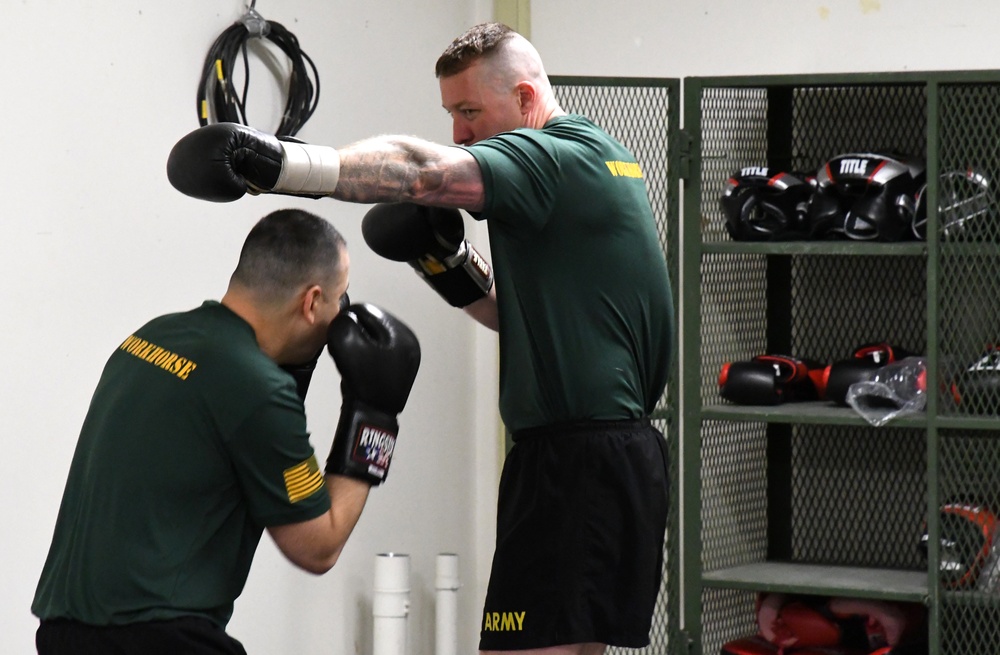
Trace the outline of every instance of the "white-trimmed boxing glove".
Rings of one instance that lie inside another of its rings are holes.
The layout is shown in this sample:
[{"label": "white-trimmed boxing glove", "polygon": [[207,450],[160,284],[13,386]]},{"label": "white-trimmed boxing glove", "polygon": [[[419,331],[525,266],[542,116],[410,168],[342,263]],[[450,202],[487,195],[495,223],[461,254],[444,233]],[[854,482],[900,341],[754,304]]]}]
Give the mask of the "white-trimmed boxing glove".
[{"label": "white-trimmed boxing glove", "polygon": [[330,195],[335,191],[339,180],[340,156],[336,148],[306,144],[287,138],[280,138],[237,123],[217,123],[194,130],[178,141],[169,154],[167,165],[168,179],[175,188],[188,196],[215,202],[231,202],[248,193],[276,193],[317,198]]}]

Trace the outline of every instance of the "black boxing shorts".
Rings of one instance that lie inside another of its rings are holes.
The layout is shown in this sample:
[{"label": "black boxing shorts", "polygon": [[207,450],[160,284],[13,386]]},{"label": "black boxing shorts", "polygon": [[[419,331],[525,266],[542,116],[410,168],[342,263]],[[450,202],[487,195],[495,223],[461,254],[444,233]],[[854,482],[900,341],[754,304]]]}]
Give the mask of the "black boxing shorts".
[{"label": "black boxing shorts", "polygon": [[646,647],[662,575],[663,551],[668,509],[668,457],[663,435],[647,420],[626,421],[593,421],[565,426],[534,428],[516,433],[502,472],[498,500],[497,541],[481,626],[480,650],[517,650],[590,642],[630,648]]},{"label": "black boxing shorts", "polygon": [[111,653],[139,653],[149,655],[246,655],[246,651],[240,643],[228,635],[224,630],[207,619],[192,616],[175,619],[106,626],[94,626],[67,619],[42,620],[36,634],[36,647],[39,655],[107,655]]}]

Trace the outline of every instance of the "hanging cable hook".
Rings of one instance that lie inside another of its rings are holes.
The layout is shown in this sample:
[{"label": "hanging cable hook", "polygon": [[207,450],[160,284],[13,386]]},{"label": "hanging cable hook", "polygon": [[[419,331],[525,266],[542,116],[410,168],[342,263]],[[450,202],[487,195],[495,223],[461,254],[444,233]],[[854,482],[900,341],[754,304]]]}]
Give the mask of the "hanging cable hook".
[{"label": "hanging cable hook", "polygon": [[[246,14],[223,31],[211,46],[205,58],[196,98],[199,123],[204,126],[212,121],[248,124],[245,110],[250,78],[248,41],[257,38],[264,38],[287,56],[291,68],[286,85],[282,84],[285,97],[285,109],[275,136],[293,136],[312,115],[318,103],[320,92],[319,74],[313,61],[300,47],[297,37],[279,22],[265,20],[255,9],[253,0],[241,0],[249,3]],[[243,79],[242,94],[234,85],[234,68],[241,58],[243,66]]]},{"label": "hanging cable hook", "polygon": [[240,21],[244,26],[252,37],[263,38],[267,37],[270,32],[270,24],[261,14],[257,12],[255,8],[256,0],[251,0],[249,7]]}]

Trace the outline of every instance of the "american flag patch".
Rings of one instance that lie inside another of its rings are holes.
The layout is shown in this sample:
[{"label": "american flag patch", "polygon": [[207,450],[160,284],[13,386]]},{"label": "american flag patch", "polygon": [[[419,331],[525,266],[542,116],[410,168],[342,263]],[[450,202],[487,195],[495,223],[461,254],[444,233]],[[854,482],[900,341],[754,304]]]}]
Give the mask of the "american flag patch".
[{"label": "american flag patch", "polygon": [[286,490],[291,503],[295,503],[310,496],[318,490],[324,487],[324,475],[320,472],[315,454],[307,460],[285,470],[283,474]]}]

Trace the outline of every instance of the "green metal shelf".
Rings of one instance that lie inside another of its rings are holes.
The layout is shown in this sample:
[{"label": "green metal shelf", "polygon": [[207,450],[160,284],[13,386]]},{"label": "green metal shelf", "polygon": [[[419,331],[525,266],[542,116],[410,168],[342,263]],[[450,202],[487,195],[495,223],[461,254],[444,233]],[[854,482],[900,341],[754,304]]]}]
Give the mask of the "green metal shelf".
[{"label": "green metal shelf", "polygon": [[1000,430],[1000,416],[972,416],[958,415],[940,416],[935,420],[935,424],[938,428],[949,429],[995,431]]},{"label": "green metal shelf", "polygon": [[[843,407],[824,401],[804,401],[771,406],[719,405],[704,406],[701,415],[703,420],[750,421],[760,422],[804,424],[827,424],[867,426],[867,422],[852,409]],[[885,426],[921,428],[927,428],[927,419],[925,414],[898,417],[888,422]]]},{"label": "green metal shelf", "polygon": [[[867,422],[853,410],[824,401],[804,401],[771,406],[754,406],[723,404],[704,406],[701,412],[701,420],[711,420],[798,424],[827,424],[865,426]],[[893,427],[925,429],[931,424],[940,429],[991,431],[1000,430],[1000,416],[939,415],[932,420],[922,413],[894,418],[884,426]],[[670,410],[659,410],[654,419],[661,411],[665,418]]]},{"label": "green metal shelf", "polygon": [[809,74],[793,74],[742,76],[720,76],[691,78],[704,87],[740,88],[745,87],[791,87],[836,88],[852,85],[868,85],[886,88],[898,85],[926,86],[931,84],[948,83],[993,83],[1000,82],[1000,70],[963,70],[961,71],[918,71],[872,72],[861,73],[855,72]]},{"label": "green metal shelf", "polygon": [[706,587],[743,590],[822,595],[927,603],[928,597],[927,572],[905,570],[774,562],[761,562],[707,572],[702,575],[702,584]]},{"label": "green metal shelf", "polygon": [[983,591],[946,591],[942,593],[942,600],[950,605],[975,608],[1000,609],[1000,597],[995,593]]},{"label": "green metal shelf", "polygon": [[796,241],[774,242],[742,242],[720,241],[702,244],[702,251],[706,253],[737,254],[794,255],[844,255],[867,256],[927,256],[927,245],[923,242],[880,243],[850,241]]},{"label": "green metal shelf", "polygon": [[987,257],[996,258],[1000,257],[1000,243],[993,241],[977,241],[975,242],[945,242],[939,245],[939,249],[942,255],[951,257],[956,256],[981,257]]},{"label": "green metal shelf", "polygon": [[[753,625],[756,593],[777,592],[923,603],[928,609],[929,654],[1000,653],[1000,594],[942,587],[937,578],[945,529],[939,509],[950,498],[968,498],[998,513],[1000,506],[1000,415],[976,413],[996,410],[992,394],[970,390],[959,409],[941,390],[929,396],[926,412],[890,420],[879,432],[852,409],[818,401],[747,407],[724,402],[715,385],[720,364],[761,352],[798,352],[829,361],[865,339],[893,338],[901,346],[924,349],[929,380],[946,380],[978,358],[984,346],[1000,339],[1000,194],[996,193],[1000,164],[1000,70],[687,78],[684,82],[684,121],[676,168],[683,178],[681,343],[685,365],[681,381],[684,581],[683,608],[689,638],[673,654],[716,655],[738,627]],[[758,242],[732,241],[720,200],[731,172],[753,164],[789,171],[814,171],[834,154],[883,148],[918,156],[926,165],[927,241],[880,243],[845,240]],[[961,195],[943,175],[973,169],[989,180],[988,213],[962,215]],[[926,555],[917,552],[914,535],[919,530],[928,534]],[[963,221],[957,232],[941,230],[957,217]]]}]

